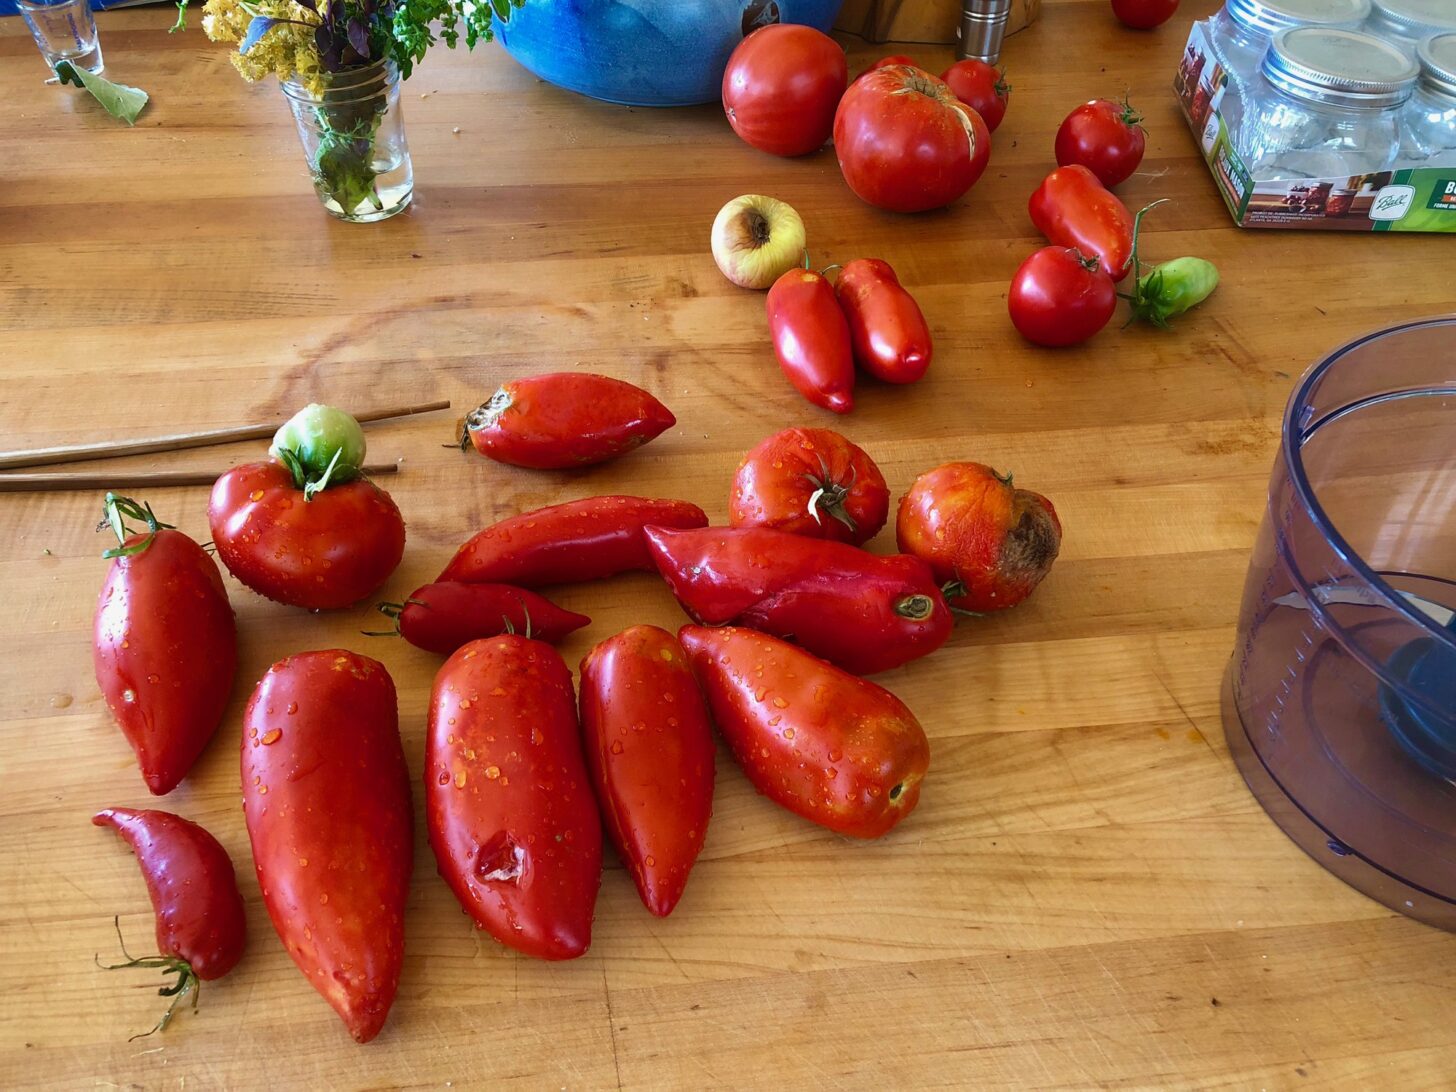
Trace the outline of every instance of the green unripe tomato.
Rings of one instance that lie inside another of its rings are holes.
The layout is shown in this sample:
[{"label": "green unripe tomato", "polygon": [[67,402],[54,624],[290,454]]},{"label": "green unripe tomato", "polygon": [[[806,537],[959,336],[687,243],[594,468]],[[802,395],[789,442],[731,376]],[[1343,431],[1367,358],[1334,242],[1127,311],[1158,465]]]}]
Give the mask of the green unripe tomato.
[{"label": "green unripe tomato", "polygon": [[319,404],[308,404],[276,431],[269,454],[285,463],[298,477],[299,469],[307,482],[316,482],[334,467],[329,479],[337,483],[356,477],[364,462],[367,444],[363,429],[351,415],[337,408]]}]

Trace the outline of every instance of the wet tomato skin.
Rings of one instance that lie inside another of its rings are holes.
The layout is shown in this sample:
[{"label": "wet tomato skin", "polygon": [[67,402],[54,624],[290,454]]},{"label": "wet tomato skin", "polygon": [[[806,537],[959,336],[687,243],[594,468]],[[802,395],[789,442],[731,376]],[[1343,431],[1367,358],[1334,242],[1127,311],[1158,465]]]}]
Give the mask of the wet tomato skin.
[{"label": "wet tomato skin", "polygon": [[730,525],[736,527],[761,527],[860,545],[877,534],[888,518],[889,491],[880,469],[863,449],[832,429],[789,428],[767,438],[746,454],[735,475],[730,500]]},{"label": "wet tomato skin", "polygon": [[651,625],[636,625],[596,645],[580,664],[580,717],[587,762],[608,834],[632,877],[643,903],[654,916],[667,916],[679,902],[704,841],[712,807],[715,749],[706,707],[683,650],[672,634]]},{"label": "wet tomato skin", "polygon": [[479,453],[504,464],[537,469],[564,469],[601,463],[627,453],[651,441],[676,423],[674,415],[656,397],[632,384],[609,377],[586,373],[549,373],[508,381],[484,404],[467,416],[465,434]]},{"label": "wet tomato skin", "polygon": [[241,773],[245,817],[263,902],[282,943],[304,976],[336,1011],[356,1041],[367,1042],[380,1032],[395,997],[403,963],[405,906],[413,861],[413,819],[408,772],[399,733],[395,685],[381,663],[351,652],[336,649],[300,653],[275,663],[261,679],[245,711],[241,747]]},{"label": "wet tomato skin", "polygon": [[390,605],[391,611],[397,609],[398,633],[415,647],[447,656],[469,641],[516,631],[553,644],[590,623],[589,617],[562,608],[530,590],[502,584],[471,584],[455,582],[437,582],[415,589],[402,604]]},{"label": "wet tomato skin", "polygon": [[[144,780],[152,794],[167,794],[183,779],[217,730],[231,693],[236,667],[236,622],[215,562],[188,535],[166,528],[156,531],[145,550],[113,560],[100,594],[93,624],[93,666],[105,702],[136,755]],[[145,536],[128,537],[126,546],[135,547]]]},{"label": "wet tomato skin", "polygon": [[219,558],[233,575],[256,592],[278,602],[312,610],[348,607],[376,591],[398,566],[404,551],[405,527],[400,513],[389,494],[364,478],[327,487],[308,500],[281,462],[271,461],[241,465],[226,472],[215,482],[209,502],[209,522]]},{"label": "wet tomato skin", "polygon": [[554,648],[517,634],[474,641],[458,649],[439,670],[432,690],[425,753],[425,784],[428,836],[441,875],[478,926],[509,947],[546,961],[576,958],[588,949],[602,865],[602,826],[583,755],[570,672]]},{"label": "wet tomato skin", "polygon": [[1135,218],[1119,198],[1104,186],[1088,168],[1074,164],[1051,171],[1029,200],[1029,214],[1035,226],[1055,245],[1077,250],[1085,256],[1097,258],[1103,271],[1114,281],[1120,281],[1130,272]]},{"label": "wet tomato skin", "polygon": [[913,297],[900,283],[890,265],[879,259],[856,259],[847,263],[838,275],[834,291],[849,324],[854,360],[861,368],[882,381],[898,384],[914,383],[923,377],[931,362],[933,347],[930,332],[923,314]]},{"label": "wet tomato skin", "polygon": [[946,464],[919,476],[901,500],[897,517],[897,539],[901,549],[929,562],[937,579],[952,585],[945,594],[951,606],[978,613],[1007,609],[1028,597],[1049,571],[1060,549],[1062,526],[1051,502],[1041,494],[1015,487],[1010,475],[1003,476],[984,464],[963,462]]},{"label": "wet tomato skin", "polygon": [[849,326],[830,282],[820,273],[796,267],[783,273],[768,290],[765,303],[771,339],[781,370],[797,391],[811,403],[840,414],[852,412],[855,375]]},{"label": "wet tomato skin", "polygon": [[889,691],[818,660],[793,645],[755,631],[732,627],[713,628],[687,625],[678,634],[705,694],[714,719],[734,756],[756,789],[792,812],[840,834],[865,839],[883,836],[915,808],[929,760],[929,745],[923,729],[908,708]]},{"label": "wet tomato skin", "polygon": [[144,877],[156,918],[156,939],[159,953],[183,959],[200,980],[214,980],[228,973],[240,960],[247,940],[244,907],[229,854],[202,826],[166,811],[108,807],[93,815],[93,825],[112,828],[132,848]]},{"label": "wet tomato skin", "polygon": [[591,497],[531,511],[499,521],[477,533],[460,548],[437,580],[473,583],[502,583],[531,588],[601,579],[632,570],[654,571],[654,566],[642,529],[647,524],[675,527],[705,527],[708,521],[701,508],[687,502],[614,495]]}]

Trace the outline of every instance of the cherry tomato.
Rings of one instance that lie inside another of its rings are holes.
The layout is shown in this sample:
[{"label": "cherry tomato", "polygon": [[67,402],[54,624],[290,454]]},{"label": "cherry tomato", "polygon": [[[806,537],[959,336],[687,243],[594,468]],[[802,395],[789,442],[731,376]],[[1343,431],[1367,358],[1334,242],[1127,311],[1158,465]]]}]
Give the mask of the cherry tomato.
[{"label": "cherry tomato", "polygon": [[177,979],[163,990],[174,998],[153,1030],[163,1030],[184,998],[191,995],[195,1007],[202,981],[219,979],[235,966],[243,954],[246,938],[244,907],[230,857],[213,836],[199,825],[165,811],[107,808],[93,815],[93,825],[111,827],[131,846],[144,877],[156,919],[155,930],[159,956],[134,959],[107,968],[159,967],[165,975],[175,975]]},{"label": "cherry tomato", "polygon": [[1005,72],[979,59],[965,59],[953,63],[940,77],[948,85],[959,100],[979,113],[991,132],[996,131],[1004,118],[1007,109],[1011,87],[1005,82]]},{"label": "cherry tomato", "polygon": [[1106,326],[1116,308],[1116,289],[1112,280],[1101,268],[1096,258],[1085,257],[1075,249],[1051,246],[1036,251],[1018,269],[1012,280],[1008,300],[1010,316],[1018,331],[1028,340],[1041,346],[1060,347],[1078,344],[1090,338]]},{"label": "cherry tomato", "polygon": [[861,368],[882,381],[900,384],[912,383],[922,378],[931,361],[932,341],[924,316],[914,298],[901,285],[889,264],[879,259],[855,259],[846,264],[839,273],[835,286],[836,296],[848,322],[854,359]]},{"label": "cherry tomato", "polygon": [[1088,168],[1107,187],[1116,186],[1129,177],[1141,163],[1145,149],[1145,135],[1140,123],[1143,117],[1128,103],[1102,99],[1091,101],[1075,108],[1060,125],[1055,138],[1055,154],[1059,166],[1078,164]]},{"label": "cherry tomato", "polygon": [[835,109],[847,84],[847,62],[843,49],[828,36],[810,27],[790,24],[773,24],[756,30],[741,41],[729,58],[722,84],[723,108],[735,132],[752,147],[780,156],[799,156],[815,151],[827,141],[833,128]]},{"label": "cherry tomato", "polygon": [[403,961],[405,905],[413,861],[412,813],[408,772],[399,733],[395,685],[379,662],[341,649],[300,653],[275,663],[259,682],[245,712],[240,755],[244,810],[257,875],[266,909],[282,943],[304,976],[335,1009],[356,1041],[367,1042],[380,1031],[395,997]]},{"label": "cherry tomato", "polygon": [[429,838],[441,875],[474,921],[503,944],[544,960],[574,959],[587,951],[602,867],[602,826],[584,760],[570,672],[554,648],[519,635],[507,635],[468,643],[451,656],[438,673],[432,690],[425,754],[426,813]]},{"label": "cherry tomato", "polygon": [[816,538],[832,539],[859,545],[874,537],[887,521],[889,492],[879,468],[864,450],[830,429],[790,428],[768,437],[746,455],[736,471],[730,499],[730,525],[736,527],[765,527]]},{"label": "cherry tomato", "polygon": [[[134,751],[145,783],[153,794],[167,794],[183,779],[216,731],[232,691],[237,657],[236,623],[215,561],[187,535],[159,523],[149,507],[108,493],[104,510],[121,544],[105,556],[114,557],[100,594],[93,625],[93,664],[97,681],[111,714]],[[132,535],[124,525],[125,518],[146,521],[147,531]]]},{"label": "cherry tomato", "polygon": [[398,566],[404,550],[405,528],[399,511],[389,494],[368,480],[358,479],[325,487],[306,500],[304,489],[280,462],[270,461],[240,465],[224,473],[213,486],[207,515],[219,559],[244,585],[277,602],[316,610],[347,607],[376,591]]},{"label": "cherry tomato", "polygon": [[781,369],[794,387],[809,401],[839,414],[852,412],[855,375],[849,328],[832,286],[822,274],[797,267],[780,276],[767,293],[766,308],[772,341]]},{"label": "cherry tomato", "polygon": [[681,647],[672,635],[654,626],[636,625],[595,646],[580,665],[580,714],[587,761],[607,830],[649,911],[660,918],[669,914],[680,899],[704,841],[712,805],[715,751],[706,705]]},{"label": "cherry tomato", "polygon": [[401,603],[380,603],[377,609],[396,620],[397,633],[415,647],[447,656],[469,641],[514,631],[553,644],[590,623],[589,617],[561,608],[545,598],[524,588],[492,583],[435,582],[416,589]]},{"label": "cherry tomato", "polygon": [[1098,258],[1104,271],[1116,281],[1122,280],[1130,271],[1136,220],[1119,198],[1104,187],[1087,167],[1074,165],[1053,170],[1029,199],[1029,212],[1034,225],[1054,244],[1078,249],[1085,255]]},{"label": "cherry tomato", "polygon": [[920,475],[900,502],[896,529],[899,548],[929,562],[937,579],[945,582],[945,593],[952,606],[975,613],[1007,609],[1026,599],[1047,574],[1058,553],[1063,530],[1051,502],[1039,494],[1015,487],[1010,474],[1003,476],[981,463],[949,463]]},{"label": "cherry tomato", "polygon": [[601,375],[578,373],[550,373],[505,382],[488,401],[469,414],[460,441],[463,450],[468,440],[479,453],[504,464],[537,469],[564,469],[595,464],[618,457],[654,439],[677,422],[673,414],[651,394],[629,383]]},{"label": "cherry tomato", "polygon": [[929,761],[929,745],[922,727],[907,707],[889,691],[825,663],[783,641],[748,629],[685,625],[678,637],[708,700],[712,715],[734,756],[756,789],[792,812],[838,833],[859,838],[875,838],[885,834],[914,809]]},{"label": "cherry tomato", "polygon": [[1111,4],[1114,14],[1124,25],[1136,29],[1152,29],[1166,22],[1178,10],[1179,0],[1112,0]]},{"label": "cherry tomato", "polygon": [[982,175],[991,154],[990,132],[981,116],[961,102],[942,80],[915,67],[900,65],[878,69],[860,78],[844,93],[834,120],[834,147],[847,185],[863,200],[876,207],[901,212],[915,212],[941,207],[959,199]]}]

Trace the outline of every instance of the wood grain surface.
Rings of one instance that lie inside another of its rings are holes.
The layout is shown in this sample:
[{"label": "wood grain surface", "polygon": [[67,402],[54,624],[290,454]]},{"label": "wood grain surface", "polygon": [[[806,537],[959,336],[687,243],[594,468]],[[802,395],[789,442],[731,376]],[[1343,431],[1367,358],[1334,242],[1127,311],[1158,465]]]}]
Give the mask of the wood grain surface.
[{"label": "wood grain surface", "polygon": [[[1285,398],[1302,368],[1352,335],[1451,307],[1449,238],[1237,231],[1215,193],[1169,91],[1189,19],[1215,5],[1193,0],[1160,32],[1124,32],[1099,0],[1055,3],[1006,49],[1015,93],[987,176],[956,208],[911,218],[872,211],[843,187],[831,149],[795,162],[768,158],[736,140],[715,107],[660,112],[605,106],[539,83],[497,49],[432,55],[404,89],[418,195],[408,215],[366,228],[328,220],[308,184],[293,126],[275,86],[246,86],[200,32],[168,36],[169,7],[100,16],[108,74],[154,96],[135,130],[110,120],[80,93],[52,87],[20,21],[0,20],[0,449],[281,420],[309,399],[358,406],[448,398],[468,408],[508,375],[590,368],[644,385],[674,409],[680,425],[628,459],[570,475],[511,470],[450,449],[451,413],[371,428],[370,458],[403,463],[389,487],[409,522],[407,557],[385,590],[394,599],[430,578],[470,532],[508,513],[598,492],[688,497],[724,520],[730,476],[747,446],[790,423],[839,426],[877,458],[897,496],[920,470],[954,458],[986,460],[1053,498],[1067,530],[1061,560],[1036,596],[1004,617],[966,621],[938,654],[882,677],[927,725],[934,756],[919,811],[879,844],[850,844],[758,799],[724,752],[706,850],[678,910],[664,922],[647,916],[620,865],[609,859],[591,952],[565,966],[533,962],[474,932],[436,872],[419,819],[403,985],[380,1039],[360,1048],[289,961],[262,911],[239,806],[239,715],[254,680],[287,652],[343,645],[382,658],[398,683],[406,753],[418,779],[433,657],[359,632],[377,623],[369,607],[318,616],[273,605],[228,580],[242,635],[239,686],[220,734],[185,784],[159,804],[208,825],[238,863],[252,931],[245,961],[164,1034],[129,1043],[159,1012],[146,974],[95,969],[115,954],[114,913],[134,950],[149,947],[153,917],[131,855],[88,820],[99,806],[152,803],[92,679],[88,631],[102,574],[99,495],[41,494],[0,498],[0,679],[0,1087],[542,1087],[1431,1086],[1450,1082],[1456,1047],[1449,1005],[1456,939],[1398,917],[1343,886],[1285,840],[1244,789],[1223,744],[1218,691]],[[1048,168],[1055,124],[1080,99],[1129,92],[1147,114],[1148,158],[1123,191],[1130,206],[1171,198],[1150,220],[1146,256],[1204,255],[1224,270],[1218,295],[1171,333],[1111,327],[1084,349],[1039,352],[1019,341],[1004,314],[1008,278],[1037,242],[1024,201]],[[794,395],[773,364],[760,297],[725,283],[707,253],[708,226],[721,203],[742,192],[774,193],[803,213],[816,260],[881,255],[920,298],[938,341],[935,367],[914,389],[864,385],[853,417],[836,421]],[[661,583],[642,575],[564,590],[560,601],[595,618],[564,649],[573,667],[590,644],[636,621],[675,626],[682,617]],[[260,456],[262,444],[89,464],[137,470],[213,466]],[[157,512],[206,539],[205,488],[152,491]],[[853,70],[883,52],[846,38]],[[949,63],[949,48],[924,49],[929,68]]]}]

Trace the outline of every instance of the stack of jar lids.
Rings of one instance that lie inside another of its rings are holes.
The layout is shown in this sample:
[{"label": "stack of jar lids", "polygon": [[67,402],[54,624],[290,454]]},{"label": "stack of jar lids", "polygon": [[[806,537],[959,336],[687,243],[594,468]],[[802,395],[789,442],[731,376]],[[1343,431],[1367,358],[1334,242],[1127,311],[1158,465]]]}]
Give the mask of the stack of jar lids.
[{"label": "stack of jar lids", "polygon": [[1418,41],[1439,33],[1456,31],[1456,0],[1373,0],[1373,16],[1369,29],[1373,35],[1397,35],[1408,40]]},{"label": "stack of jar lids", "polygon": [[1441,97],[1456,98],[1456,33],[1444,33],[1427,38],[1416,48],[1421,70],[1420,82],[1424,88]]},{"label": "stack of jar lids", "polygon": [[1276,33],[1261,66],[1264,76],[1272,85],[1300,99],[1338,107],[1358,109],[1382,109],[1399,105],[1409,99],[1420,71],[1415,61],[1395,45],[1366,34],[1348,30],[1302,27]]},{"label": "stack of jar lids", "polygon": [[[1302,26],[1355,27],[1364,22],[1371,13],[1371,0],[1227,0],[1226,9],[1231,18],[1242,26],[1271,35],[1285,29]],[[1429,2],[1447,3],[1452,0],[1429,0]]]}]

